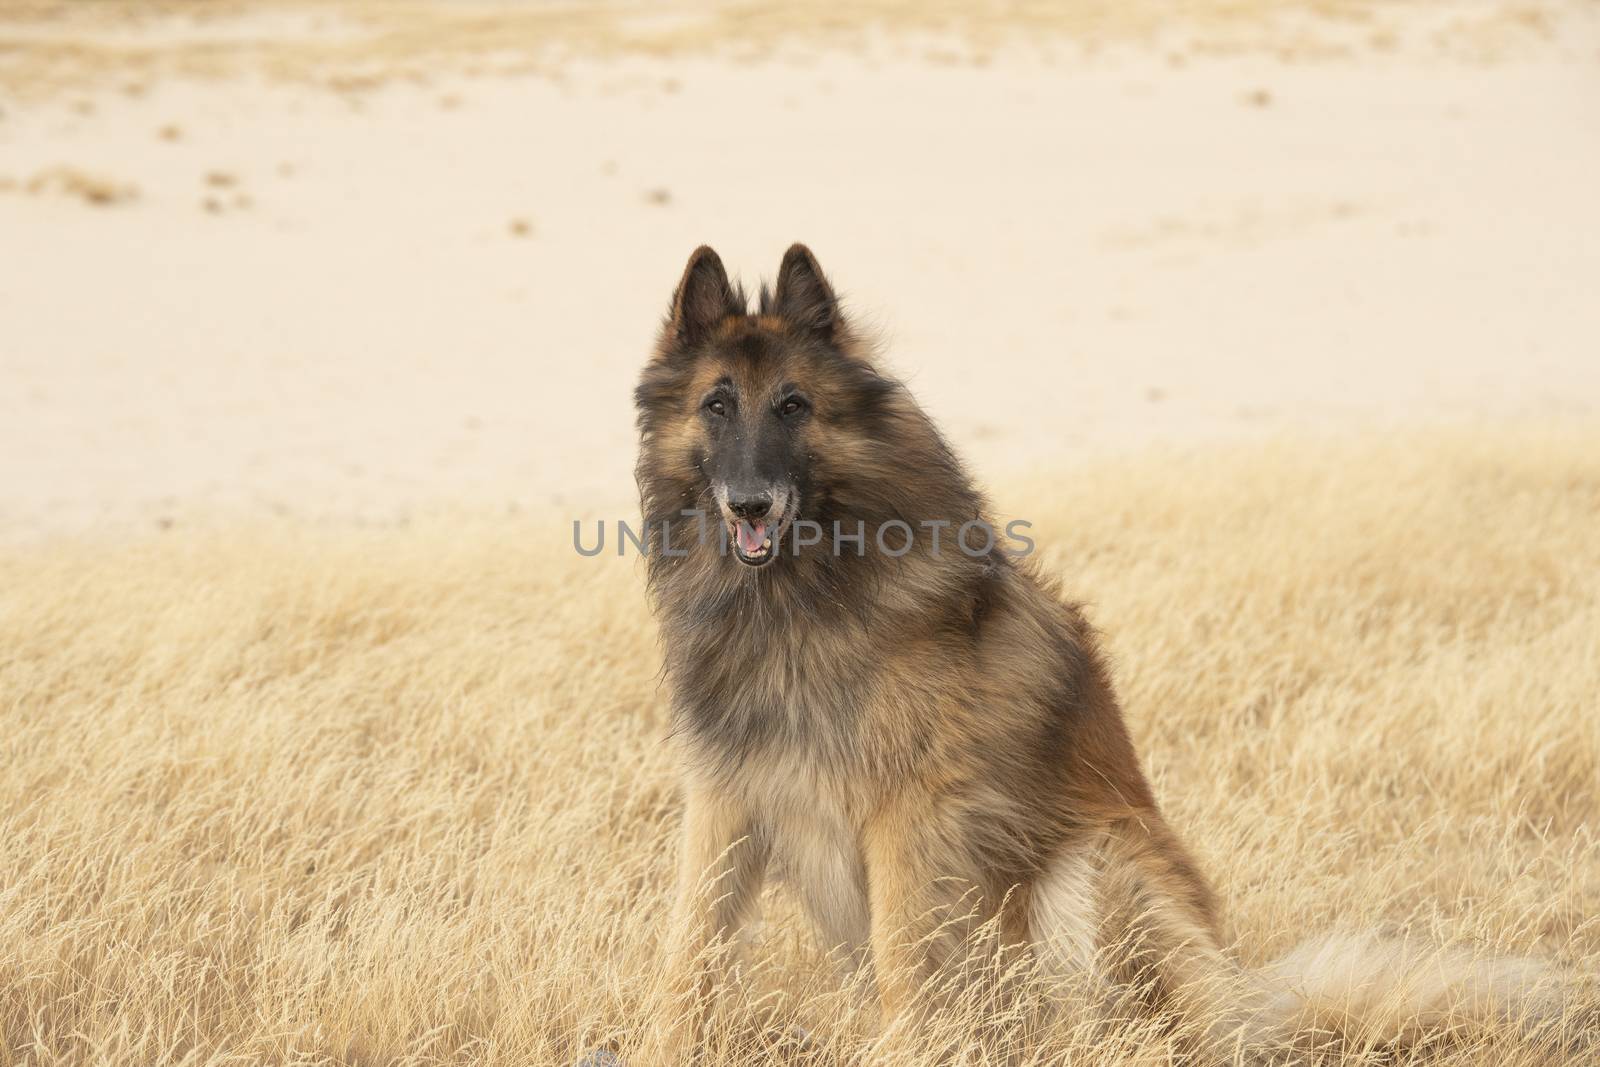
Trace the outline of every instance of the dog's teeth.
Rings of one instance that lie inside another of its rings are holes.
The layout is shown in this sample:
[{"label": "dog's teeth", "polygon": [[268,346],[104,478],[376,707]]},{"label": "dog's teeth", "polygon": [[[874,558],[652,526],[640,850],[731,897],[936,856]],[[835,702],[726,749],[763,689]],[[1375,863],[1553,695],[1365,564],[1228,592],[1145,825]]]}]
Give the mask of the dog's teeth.
[{"label": "dog's teeth", "polygon": [[771,539],[769,538],[764,539],[761,547],[764,549],[770,548],[771,544]]}]

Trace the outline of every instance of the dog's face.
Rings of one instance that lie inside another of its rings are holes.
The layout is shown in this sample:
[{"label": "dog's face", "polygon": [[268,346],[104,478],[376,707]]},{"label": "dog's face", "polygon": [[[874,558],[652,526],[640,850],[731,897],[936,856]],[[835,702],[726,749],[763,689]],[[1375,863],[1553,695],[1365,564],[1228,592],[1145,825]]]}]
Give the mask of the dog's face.
[{"label": "dog's face", "polygon": [[775,559],[774,545],[779,545],[798,512],[808,475],[808,424],[814,412],[813,400],[791,369],[796,360],[785,349],[782,335],[758,329],[740,330],[736,343],[721,345],[698,379],[716,376],[705,388],[697,406],[697,449],[702,470],[722,520],[726,524],[733,553],[741,563],[760,567]]},{"label": "dog's face", "polygon": [[783,539],[800,517],[821,520],[832,495],[824,456],[857,452],[843,437],[858,438],[891,384],[847,349],[835,296],[810,252],[797,244],[785,255],[775,291],[762,293],[759,314],[749,314],[744,296],[730,284],[718,255],[705,246],[693,253],[679,285],[656,352],[635,393],[643,442],[639,473],[647,508],[714,511],[724,525],[731,556],[747,568],[766,567],[796,548]]}]

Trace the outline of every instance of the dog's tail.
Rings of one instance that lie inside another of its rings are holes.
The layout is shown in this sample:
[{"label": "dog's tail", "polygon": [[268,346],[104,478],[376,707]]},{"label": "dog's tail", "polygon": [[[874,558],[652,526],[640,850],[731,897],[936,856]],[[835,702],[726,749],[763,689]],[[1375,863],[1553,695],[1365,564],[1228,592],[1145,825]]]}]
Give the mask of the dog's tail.
[{"label": "dog's tail", "polygon": [[1553,1050],[1599,1039],[1596,1010],[1570,974],[1550,964],[1519,957],[1492,957],[1467,948],[1445,949],[1378,933],[1331,935],[1310,940],[1265,969],[1242,969],[1218,942],[1209,892],[1170,840],[1143,827],[1139,833],[1112,833],[1058,858],[1033,891],[1031,920],[1046,973],[1089,977],[1093,998],[1124,1005],[1128,996],[1167,1015],[1227,1062],[1298,1062],[1298,1053],[1398,1051],[1494,1036],[1512,1036]]},{"label": "dog's tail", "polygon": [[1572,993],[1572,978],[1551,964],[1526,957],[1487,956],[1468,948],[1445,949],[1376,933],[1326,935],[1306,942],[1269,967],[1251,976],[1247,1018],[1234,1032],[1259,1048],[1410,1049],[1501,1033],[1555,1047],[1569,1045],[1582,1030]]}]

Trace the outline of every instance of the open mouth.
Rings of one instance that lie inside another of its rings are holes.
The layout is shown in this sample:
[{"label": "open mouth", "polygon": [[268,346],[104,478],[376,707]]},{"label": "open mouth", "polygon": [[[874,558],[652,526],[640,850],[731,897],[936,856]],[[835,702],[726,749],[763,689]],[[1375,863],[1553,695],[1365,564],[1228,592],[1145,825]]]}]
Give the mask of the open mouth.
[{"label": "open mouth", "polygon": [[781,546],[781,538],[789,523],[789,515],[780,515],[776,520],[750,521],[739,519],[728,523],[729,536],[735,557],[743,564],[754,567],[766,565],[777,555]]},{"label": "open mouth", "polygon": [[759,495],[747,488],[737,503],[730,503],[726,486],[718,485],[715,492],[723,521],[726,539],[721,546],[724,554],[731,545],[733,555],[745,566],[756,568],[769,564],[781,552],[783,536],[798,513],[798,498],[792,487],[771,485],[759,491]]},{"label": "open mouth", "polygon": [[737,520],[731,526],[730,531],[735,552],[740,561],[748,565],[759,566],[770,562],[774,553],[773,531],[767,522],[750,522],[743,520]]}]

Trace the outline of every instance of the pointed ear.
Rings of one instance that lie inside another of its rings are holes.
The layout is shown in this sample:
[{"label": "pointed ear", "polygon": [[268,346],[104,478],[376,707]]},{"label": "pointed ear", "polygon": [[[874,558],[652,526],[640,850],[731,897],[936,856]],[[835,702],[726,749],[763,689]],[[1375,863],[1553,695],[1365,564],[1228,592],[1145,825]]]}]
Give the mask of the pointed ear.
[{"label": "pointed ear", "polygon": [[837,299],[813,254],[804,244],[796,243],[789,248],[782,260],[773,301],[773,311],[792,324],[826,337],[832,338],[840,318]]},{"label": "pointed ear", "polygon": [[743,314],[746,310],[734,294],[720,257],[711,247],[702,245],[692,253],[675,293],[667,326],[669,337],[685,344],[694,344],[703,339],[714,326],[730,315]]}]

